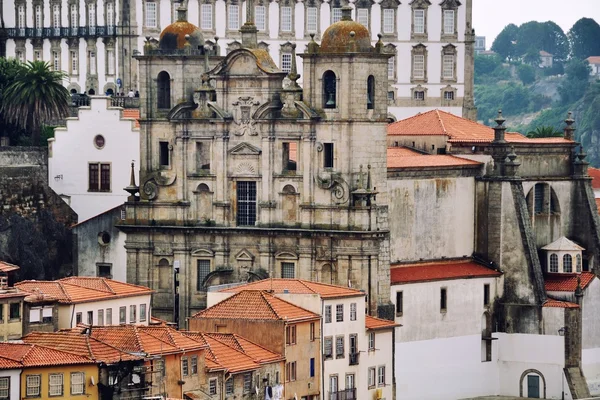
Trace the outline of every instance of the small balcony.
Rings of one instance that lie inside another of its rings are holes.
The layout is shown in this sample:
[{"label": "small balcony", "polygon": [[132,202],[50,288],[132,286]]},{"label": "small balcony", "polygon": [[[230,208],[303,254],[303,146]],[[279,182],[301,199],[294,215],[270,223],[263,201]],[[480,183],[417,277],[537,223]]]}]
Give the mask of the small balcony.
[{"label": "small balcony", "polygon": [[340,391],[334,392],[330,392],[328,398],[328,400],[357,400],[356,393],[356,388],[351,388],[353,389],[345,389]]},{"label": "small balcony", "polygon": [[359,363],[359,357],[360,353],[356,352],[358,353],[349,353],[349,365],[351,366],[360,364]]}]

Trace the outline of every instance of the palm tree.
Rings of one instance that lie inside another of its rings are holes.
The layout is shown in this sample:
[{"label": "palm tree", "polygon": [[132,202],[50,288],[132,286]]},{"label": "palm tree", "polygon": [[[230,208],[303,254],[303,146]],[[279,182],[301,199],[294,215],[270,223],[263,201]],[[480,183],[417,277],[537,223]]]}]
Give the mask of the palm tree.
[{"label": "palm tree", "polygon": [[530,138],[536,138],[555,137],[559,137],[563,135],[563,132],[557,130],[553,127],[549,126],[539,126],[533,131],[528,132],[526,136]]},{"label": "palm tree", "polygon": [[68,115],[69,107],[69,93],[62,83],[65,76],[64,72],[51,70],[49,63],[40,61],[27,62],[23,73],[18,75],[16,79],[7,87],[3,94],[1,111],[7,121],[13,123],[20,128],[31,131],[32,145],[39,145],[42,127],[47,121],[62,119]]}]

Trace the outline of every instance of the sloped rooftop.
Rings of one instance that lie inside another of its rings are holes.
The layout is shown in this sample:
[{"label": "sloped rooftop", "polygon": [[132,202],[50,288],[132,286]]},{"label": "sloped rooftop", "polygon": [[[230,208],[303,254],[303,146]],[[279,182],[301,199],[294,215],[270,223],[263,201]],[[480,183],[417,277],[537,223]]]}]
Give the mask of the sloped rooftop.
[{"label": "sloped rooftop", "polygon": [[557,251],[581,251],[586,250],[574,242],[563,236],[555,241],[543,247],[542,246],[542,250]]},{"label": "sloped rooftop", "polygon": [[54,366],[80,364],[94,364],[94,361],[84,356],[58,350],[35,344],[23,343],[13,343],[5,342],[0,344],[0,369],[14,368]]},{"label": "sloped rooftop", "polygon": [[581,284],[582,289],[584,289],[594,280],[595,276],[592,272],[583,272],[580,274],[551,274],[545,277],[545,290],[549,292],[554,291],[558,291],[573,292],[576,290],[578,283],[578,277],[580,278]]},{"label": "sloped rooftop", "polygon": [[238,293],[245,290],[258,290],[267,291],[271,293],[282,293],[305,294],[316,294],[323,298],[336,298],[347,297],[364,296],[365,294],[359,290],[346,287],[299,279],[277,279],[270,278],[234,287],[221,290],[220,292],[231,293]]},{"label": "sloped rooftop", "polygon": [[501,273],[468,259],[466,260],[443,260],[410,264],[394,265],[391,266],[390,275],[391,284],[401,284],[443,280],[494,277],[499,277]]}]

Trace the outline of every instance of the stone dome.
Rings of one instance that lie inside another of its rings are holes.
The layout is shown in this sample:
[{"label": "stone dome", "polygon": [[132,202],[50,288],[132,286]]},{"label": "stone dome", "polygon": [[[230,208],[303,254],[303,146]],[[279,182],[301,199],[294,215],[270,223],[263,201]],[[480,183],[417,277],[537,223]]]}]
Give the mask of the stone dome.
[{"label": "stone dome", "polygon": [[185,36],[189,34],[189,42],[193,49],[198,49],[204,46],[204,38],[200,29],[196,26],[187,21],[186,14],[187,9],[182,8],[178,8],[178,20],[164,29],[160,34],[159,45],[159,50],[172,50],[183,49],[187,41]]},{"label": "stone dome", "polygon": [[342,19],[328,27],[325,31],[323,35],[319,53],[371,52],[372,50],[370,34],[367,28],[363,25],[351,19],[351,14],[352,8],[348,6],[342,8]]}]

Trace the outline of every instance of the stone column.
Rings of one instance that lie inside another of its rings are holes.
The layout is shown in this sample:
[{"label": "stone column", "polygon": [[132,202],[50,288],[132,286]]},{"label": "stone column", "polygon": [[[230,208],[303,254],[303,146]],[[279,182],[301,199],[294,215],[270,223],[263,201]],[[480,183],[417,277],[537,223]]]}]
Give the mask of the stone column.
[{"label": "stone column", "polygon": [[464,41],[465,45],[464,90],[462,116],[465,118],[475,121],[477,120],[477,109],[474,103],[474,57],[475,31],[472,26],[472,0],[466,0],[465,10],[466,14],[466,24]]}]

